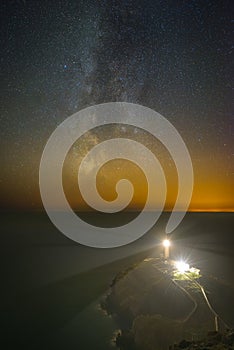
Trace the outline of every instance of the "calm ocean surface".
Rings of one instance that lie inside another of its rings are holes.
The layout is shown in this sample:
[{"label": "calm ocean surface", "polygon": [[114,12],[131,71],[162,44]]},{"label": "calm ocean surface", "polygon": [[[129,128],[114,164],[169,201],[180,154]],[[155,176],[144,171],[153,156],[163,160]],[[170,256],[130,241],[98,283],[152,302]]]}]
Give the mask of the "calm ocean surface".
[{"label": "calm ocean surface", "polygon": [[[100,299],[106,292],[112,280],[117,273],[131,264],[150,256],[158,256],[161,252],[160,245],[168,218],[168,213],[163,214],[157,224],[141,239],[129,245],[113,249],[95,249],[82,246],[71,241],[59,232],[50,222],[45,214],[37,213],[5,213],[1,215],[3,229],[1,233],[1,264],[2,276],[0,305],[1,319],[1,327],[5,348],[18,345],[23,345],[27,347],[40,348],[46,344],[53,348],[113,350],[114,346],[111,342],[114,332],[119,327],[115,320],[104,313],[99,306]],[[225,283],[234,286],[234,276],[233,272],[234,260],[234,213],[188,213],[183,221],[172,235],[173,245],[172,255],[176,258],[185,258],[194,266],[200,268],[203,274],[210,274],[220,279]],[[86,219],[90,222],[106,226],[115,225],[116,221],[125,222],[135,214],[125,214],[114,219],[87,214]]]}]

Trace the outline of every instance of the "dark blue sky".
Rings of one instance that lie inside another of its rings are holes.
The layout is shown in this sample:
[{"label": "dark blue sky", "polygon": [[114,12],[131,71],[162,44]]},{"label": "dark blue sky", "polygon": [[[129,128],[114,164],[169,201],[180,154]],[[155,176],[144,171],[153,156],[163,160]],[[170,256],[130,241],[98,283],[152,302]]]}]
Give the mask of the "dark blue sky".
[{"label": "dark blue sky", "polygon": [[1,19],[1,101],[0,105],[1,131],[1,155],[3,166],[1,183],[3,196],[2,204],[19,202],[24,190],[29,208],[34,206],[38,191],[38,169],[41,153],[49,136],[56,126],[68,116],[85,107],[102,102],[123,101],[138,103],[154,109],[169,119],[182,135],[191,153],[197,173],[207,165],[207,173],[217,172],[217,181],[226,182],[231,189],[234,173],[233,167],[234,151],[233,141],[234,129],[231,98],[233,73],[232,60],[232,35],[231,1],[49,1],[26,1],[6,1],[2,4]]}]

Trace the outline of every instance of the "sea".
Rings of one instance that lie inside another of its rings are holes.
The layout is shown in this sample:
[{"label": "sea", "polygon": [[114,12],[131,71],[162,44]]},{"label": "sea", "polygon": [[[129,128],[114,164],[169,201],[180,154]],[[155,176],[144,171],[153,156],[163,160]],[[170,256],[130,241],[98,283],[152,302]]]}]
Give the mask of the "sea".
[{"label": "sea", "polygon": [[[148,232],[135,242],[121,247],[109,249],[100,249],[83,246],[65,237],[51,222],[45,212],[1,212],[2,229],[0,235],[1,242],[0,247],[1,278],[0,299],[0,325],[1,341],[4,349],[22,346],[26,349],[79,349],[112,350],[117,349],[114,340],[121,326],[114,315],[108,315],[100,305],[101,301],[109,291],[110,286],[117,273],[146,258],[161,256],[163,252],[161,243],[165,235],[165,229],[170,213],[163,213],[157,223]],[[183,220],[170,237],[172,243],[170,255],[174,259],[183,259],[192,266],[200,269],[201,274],[211,276],[216,279],[227,288],[234,288],[234,213],[197,213],[187,213]],[[133,219],[138,213],[123,212],[120,216],[112,217],[93,213],[82,213],[81,217],[86,221],[95,225],[110,226],[125,223]],[[226,307],[221,311],[222,317],[230,323],[234,321],[230,315],[234,313],[230,308],[227,301]]]}]

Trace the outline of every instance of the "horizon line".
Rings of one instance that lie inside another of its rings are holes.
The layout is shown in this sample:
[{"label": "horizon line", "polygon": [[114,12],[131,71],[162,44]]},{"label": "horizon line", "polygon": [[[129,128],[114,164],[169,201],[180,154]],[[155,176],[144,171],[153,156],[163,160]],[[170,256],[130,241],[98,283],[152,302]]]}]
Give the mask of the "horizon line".
[{"label": "horizon line", "polygon": [[[188,213],[234,213],[234,208],[218,208],[202,209],[198,208],[200,209],[190,209],[185,212]],[[11,208],[1,208],[0,211],[1,212],[45,212],[46,214],[46,210],[43,208],[15,208],[9,209]],[[117,211],[114,213],[108,213],[100,211],[89,209],[90,210],[86,210],[80,209],[82,210],[72,210],[76,213],[90,213],[111,214],[124,213],[138,212],[142,212],[142,210],[138,209],[125,210]],[[172,213],[174,209],[166,209],[161,212],[163,213]],[[158,212],[158,210],[157,209],[154,209],[150,210],[145,211],[147,212]],[[62,212],[65,210],[59,209],[54,209],[53,211]],[[176,210],[176,212],[183,212],[183,210]]]}]

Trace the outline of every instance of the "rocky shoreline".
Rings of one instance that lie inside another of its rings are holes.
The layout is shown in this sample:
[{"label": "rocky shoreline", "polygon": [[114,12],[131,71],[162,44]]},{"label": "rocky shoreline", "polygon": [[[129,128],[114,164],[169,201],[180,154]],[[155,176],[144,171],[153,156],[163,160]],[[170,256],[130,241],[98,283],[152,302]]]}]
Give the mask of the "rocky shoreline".
[{"label": "rocky shoreline", "polygon": [[226,330],[225,332],[221,333],[214,331],[208,332],[207,337],[200,341],[192,341],[182,340],[179,344],[175,345],[169,347],[169,350],[205,350],[203,349],[210,350],[233,350],[234,348],[234,330]]}]

